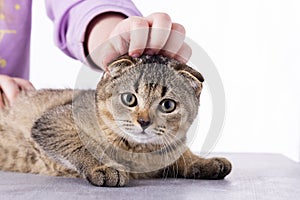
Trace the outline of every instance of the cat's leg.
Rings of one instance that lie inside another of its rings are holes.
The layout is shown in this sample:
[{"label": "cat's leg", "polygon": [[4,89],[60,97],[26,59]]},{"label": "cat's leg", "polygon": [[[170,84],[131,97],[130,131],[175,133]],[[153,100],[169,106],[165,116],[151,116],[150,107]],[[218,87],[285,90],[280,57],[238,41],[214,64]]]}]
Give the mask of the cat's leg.
[{"label": "cat's leg", "polygon": [[32,137],[46,153],[48,155],[68,168],[76,170],[92,184],[98,186],[124,186],[128,180],[128,173],[118,169],[114,166],[110,166],[103,164],[100,160],[95,158],[86,148],[81,141],[78,132],[77,128],[72,115],[71,105],[64,105],[47,112],[36,121],[32,129]]},{"label": "cat's leg", "polygon": [[164,170],[163,171],[163,176],[179,177],[195,179],[222,179],[226,176],[231,172],[232,166],[230,162],[225,158],[207,158],[209,159],[202,158],[194,154],[189,150],[188,150],[183,153],[183,154],[176,162],[168,167]]},{"label": "cat's leg", "polygon": [[82,147],[81,148],[76,150],[75,149],[76,153],[74,152],[66,157],[67,160],[74,165],[77,170],[92,184],[96,186],[123,186],[128,182],[129,178],[128,173],[122,170],[119,166],[117,168],[116,165],[110,166],[107,165],[102,163],[93,156],[91,154],[86,148]]}]

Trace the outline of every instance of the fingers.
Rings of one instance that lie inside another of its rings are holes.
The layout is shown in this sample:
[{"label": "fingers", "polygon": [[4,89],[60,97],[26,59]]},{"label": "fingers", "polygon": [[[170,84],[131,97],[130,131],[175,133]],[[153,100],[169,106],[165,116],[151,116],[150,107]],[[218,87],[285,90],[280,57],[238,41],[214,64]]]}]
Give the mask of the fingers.
[{"label": "fingers", "polygon": [[169,38],[170,30],[171,32],[172,22],[170,16],[164,13],[155,13],[146,17],[151,28],[149,33],[147,45],[147,54],[157,54],[165,45]]},{"label": "fingers", "polygon": [[[0,83],[1,89],[3,93],[7,99],[9,103],[10,107],[12,105],[15,99],[19,93],[19,88],[17,84],[14,80],[14,79],[7,76],[1,76]],[[3,100],[4,100],[3,96],[2,99]]]},{"label": "fingers", "polygon": [[147,20],[145,18],[133,16],[126,19],[119,23],[113,31],[110,37],[110,39],[112,42],[115,49],[118,49],[120,54],[124,54],[128,52],[129,56],[137,57],[141,55],[146,47],[149,31],[149,24]]},{"label": "fingers", "polygon": [[27,91],[30,90],[34,90],[34,88],[32,84],[28,81],[20,78],[14,78],[4,75],[0,75],[0,108],[3,108],[5,105],[5,100],[7,100],[10,107],[11,106],[12,106],[17,97],[21,90]]},{"label": "fingers", "polygon": [[31,82],[28,81],[20,78],[14,78],[14,80],[21,89],[26,91],[35,90],[35,89]]},{"label": "fingers", "polygon": [[140,17],[134,16],[123,20],[117,24],[111,33],[108,40],[102,44],[98,50],[95,50],[93,57],[99,60],[95,63],[104,69],[107,69],[107,64],[119,56],[127,53],[133,57],[138,57],[144,54],[162,54],[179,60],[183,62],[187,62],[191,55],[191,48],[184,42],[185,36],[185,30],[183,26],[177,23],[172,23],[170,16],[164,13],[155,13],[145,17]]},{"label": "fingers", "polygon": [[3,93],[0,89],[0,109],[3,109],[4,107],[4,100],[2,96],[3,94]]},{"label": "fingers", "polygon": [[166,43],[163,48],[162,48],[160,53],[161,53],[167,56],[174,58],[177,53],[178,53],[184,42],[185,36],[185,30],[183,26],[177,23],[173,23],[172,25],[170,34],[168,39]]},{"label": "fingers", "polygon": [[130,34],[130,41],[129,48],[128,52],[130,56],[137,57],[141,55],[146,47],[148,38],[149,30],[149,25],[146,19],[142,18],[133,18],[136,20],[131,21],[130,26],[130,30],[132,30]]},{"label": "fingers", "polygon": [[113,60],[114,59],[121,55],[118,50],[114,47],[112,42],[110,41],[108,41],[104,43],[97,49],[92,53],[96,55],[94,57],[98,58],[95,63],[99,66],[106,71],[107,69],[107,64]]},{"label": "fingers", "polygon": [[181,62],[186,63],[190,58],[192,54],[192,50],[190,46],[189,46],[185,43],[183,43],[183,44],[177,53],[174,57],[174,59],[175,59]]},{"label": "fingers", "polygon": [[[149,26],[147,20],[141,17],[137,17],[133,16],[119,22],[111,33],[108,40],[102,44],[95,54],[96,55],[100,55],[99,59],[101,62],[99,66],[107,70],[107,64],[117,57],[121,55],[128,54],[134,57],[139,57],[143,52],[146,46],[148,35]],[[95,57],[97,56],[92,56]]]}]

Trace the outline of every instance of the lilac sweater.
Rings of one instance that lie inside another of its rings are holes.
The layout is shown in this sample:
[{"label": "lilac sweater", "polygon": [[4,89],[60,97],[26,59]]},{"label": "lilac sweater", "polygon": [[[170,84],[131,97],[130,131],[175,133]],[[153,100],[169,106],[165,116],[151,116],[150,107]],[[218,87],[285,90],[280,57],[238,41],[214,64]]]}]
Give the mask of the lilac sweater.
[{"label": "lilac sweater", "polygon": [[[127,16],[141,16],[141,14],[135,6],[130,0],[45,0],[46,2],[47,14],[54,24],[54,32],[55,44],[67,55],[86,63],[83,45],[85,32],[88,24],[94,17],[102,13],[111,11],[122,13]],[[29,78],[29,57],[31,22],[31,0],[4,0],[4,4],[2,8],[0,6],[0,74],[4,74],[15,77],[19,77],[27,79]]]}]

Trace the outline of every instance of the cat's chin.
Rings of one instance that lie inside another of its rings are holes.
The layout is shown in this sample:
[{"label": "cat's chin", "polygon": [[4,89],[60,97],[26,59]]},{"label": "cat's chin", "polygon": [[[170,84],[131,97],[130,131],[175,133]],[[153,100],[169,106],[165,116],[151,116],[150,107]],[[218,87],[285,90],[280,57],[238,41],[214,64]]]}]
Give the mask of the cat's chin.
[{"label": "cat's chin", "polygon": [[130,137],[127,138],[133,142],[140,144],[159,144],[160,142],[160,137],[156,135],[149,134],[144,132],[136,133],[130,133],[126,132],[128,133],[124,133]]}]

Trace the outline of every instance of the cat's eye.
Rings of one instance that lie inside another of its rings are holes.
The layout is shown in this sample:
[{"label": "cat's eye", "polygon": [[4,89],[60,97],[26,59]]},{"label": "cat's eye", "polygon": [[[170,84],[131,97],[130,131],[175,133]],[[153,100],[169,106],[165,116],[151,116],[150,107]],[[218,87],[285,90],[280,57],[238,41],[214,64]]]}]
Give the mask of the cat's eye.
[{"label": "cat's eye", "polygon": [[165,99],[161,101],[159,105],[159,110],[164,113],[169,113],[173,112],[176,108],[176,102],[173,100],[169,99]]},{"label": "cat's eye", "polygon": [[136,106],[137,104],[137,99],[135,95],[131,93],[123,93],[121,96],[122,103],[127,106],[132,107]]}]

